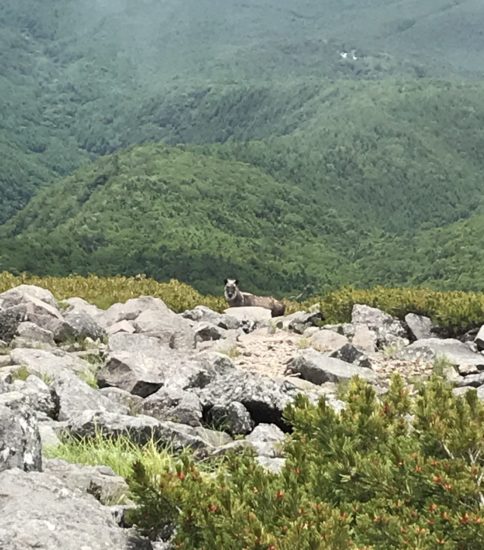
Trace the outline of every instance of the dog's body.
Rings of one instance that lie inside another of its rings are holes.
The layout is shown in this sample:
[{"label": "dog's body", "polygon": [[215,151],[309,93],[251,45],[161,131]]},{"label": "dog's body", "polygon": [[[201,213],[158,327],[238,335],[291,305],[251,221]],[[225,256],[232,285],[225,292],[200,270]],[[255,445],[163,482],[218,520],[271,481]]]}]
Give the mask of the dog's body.
[{"label": "dog's body", "polygon": [[230,307],[243,307],[245,306],[260,307],[271,310],[271,317],[283,316],[285,312],[285,305],[281,302],[272,297],[263,297],[240,291],[238,280],[234,279],[225,279],[224,295]]}]

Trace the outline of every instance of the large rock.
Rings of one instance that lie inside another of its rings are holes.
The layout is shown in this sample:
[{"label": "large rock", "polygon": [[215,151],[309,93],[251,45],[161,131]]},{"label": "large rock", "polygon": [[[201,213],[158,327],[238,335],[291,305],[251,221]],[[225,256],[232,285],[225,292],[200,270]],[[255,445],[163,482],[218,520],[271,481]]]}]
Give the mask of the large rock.
[{"label": "large rock", "polygon": [[373,367],[370,358],[353,344],[347,343],[340,348],[334,352],[330,354],[332,358],[333,357],[341,360],[347,363],[353,364],[359,367],[369,368]]},{"label": "large rock", "polygon": [[188,321],[170,310],[167,307],[165,311],[159,310],[148,310],[141,313],[135,320],[135,326],[138,332],[156,337],[163,343],[174,349],[193,349],[195,346],[195,335]]},{"label": "large rock", "polygon": [[48,347],[53,347],[55,345],[53,332],[40,327],[32,322],[23,322],[18,325],[16,335],[12,343],[12,347],[36,347],[44,345]]},{"label": "large rock", "polygon": [[146,397],[154,393],[165,384],[172,384],[184,389],[188,387],[203,385],[207,380],[205,370],[201,365],[169,348],[162,348],[156,356],[141,353],[119,352],[110,354],[105,365],[97,374],[100,387],[112,386],[120,388],[139,396]]},{"label": "large rock", "polygon": [[166,313],[171,311],[169,309],[163,301],[157,298],[146,296],[136,298],[134,299],[130,299],[124,303],[117,303],[112,305],[98,316],[96,316],[96,320],[105,328],[124,320],[133,321],[143,312],[149,310],[156,310]]},{"label": "large rock", "polygon": [[236,319],[241,323],[246,322],[251,322],[258,323],[263,325],[267,324],[271,319],[271,312],[269,309],[258,307],[245,306],[243,307],[231,307],[226,309],[224,313]]},{"label": "large rock", "polygon": [[240,320],[231,315],[218,313],[205,306],[197,306],[192,310],[188,310],[182,313],[182,317],[190,320],[196,322],[210,323],[226,330],[233,330],[239,328],[241,325]]},{"label": "large rock", "polygon": [[350,325],[353,327],[352,336],[352,344],[357,348],[365,352],[371,353],[376,351],[377,345],[377,336],[376,332],[372,330],[365,325],[360,324],[358,325]]},{"label": "large rock", "polygon": [[226,434],[209,430],[199,427],[194,427],[168,421],[162,422],[152,417],[143,415],[134,417],[123,415],[90,411],[85,411],[77,418],[71,420],[68,424],[68,431],[75,437],[93,437],[98,433],[111,437],[128,437],[137,444],[143,445],[153,440],[163,448],[169,447],[174,453],[186,448],[191,448],[200,455],[207,455],[213,452],[218,447],[229,443],[233,440]]},{"label": "large rock", "polygon": [[288,325],[288,329],[299,334],[303,334],[308,327],[314,326],[318,326],[322,323],[323,319],[323,314],[319,311],[303,312],[299,312],[291,316],[291,320]]},{"label": "large rock", "polygon": [[226,405],[215,405],[207,412],[207,419],[210,425],[214,425],[216,429],[225,431],[233,436],[236,435],[244,435],[250,433],[254,427],[254,423],[247,408],[241,403],[235,401]]},{"label": "large rock", "polygon": [[347,338],[343,335],[331,330],[321,329],[323,330],[318,330],[312,335],[310,343],[312,347],[318,351],[323,352],[333,352],[338,350],[344,346],[349,342]]},{"label": "large rock", "polygon": [[74,418],[87,409],[104,412],[123,414],[128,414],[130,410],[126,406],[111,400],[79,378],[73,375],[55,380],[51,385],[57,395],[59,400],[59,411],[57,419],[60,421],[67,420]]},{"label": "large rock", "polygon": [[48,459],[44,461],[43,471],[53,475],[64,482],[67,487],[73,491],[79,489],[92,495],[104,505],[118,504],[122,501],[127,499],[129,491],[129,487],[124,479],[114,473],[112,469],[106,466],[92,466],[77,464],[73,464],[57,459]]},{"label": "large rock", "polygon": [[30,409],[35,411],[39,420],[53,419],[57,419],[59,412],[59,398],[55,391],[48,386],[45,382],[35,375],[29,375],[25,381],[19,380],[14,380],[12,384],[12,389],[21,393],[27,398]]},{"label": "large rock", "polygon": [[156,418],[161,421],[171,421],[192,426],[200,426],[202,419],[202,407],[199,398],[193,393],[185,391],[178,387],[170,386],[171,387],[162,388],[142,401],[140,405],[140,413]]},{"label": "large rock", "polygon": [[61,378],[66,374],[73,373],[80,376],[90,376],[92,372],[92,366],[87,362],[73,355],[59,349],[45,350],[21,348],[13,349],[10,355],[13,364],[24,366],[30,374],[34,374],[42,378]]},{"label": "large rock", "polygon": [[142,397],[132,394],[120,388],[112,387],[105,387],[98,390],[100,394],[107,398],[111,401],[116,403],[124,407],[126,407],[130,414],[134,415],[139,413],[143,399]]},{"label": "large rock", "polygon": [[250,442],[255,449],[258,455],[273,458],[282,456],[282,447],[285,435],[279,427],[273,424],[260,424],[247,436],[246,440]]},{"label": "large rock", "polygon": [[81,298],[77,297],[73,297],[67,299],[63,301],[66,306],[65,313],[74,312],[83,312],[88,314],[91,318],[96,319],[104,314],[104,311],[96,306],[89,303],[85,300]]},{"label": "large rock", "polygon": [[70,328],[71,333],[71,337],[77,340],[83,340],[86,338],[90,338],[93,340],[101,340],[106,336],[106,332],[97,322],[94,318],[85,311],[81,310],[73,310],[66,313],[65,312],[64,319]]},{"label": "large rock", "polygon": [[367,368],[358,367],[335,358],[326,356],[314,350],[308,350],[293,358],[289,363],[287,369],[291,373],[298,374],[304,379],[319,385],[328,382],[335,382],[346,381],[350,379],[354,376],[358,376],[363,379],[369,382],[375,383],[379,380],[374,372]]},{"label": "large rock", "polygon": [[482,373],[469,375],[460,378],[458,382],[459,387],[460,386],[469,386],[477,388],[484,385],[484,372],[480,372]]},{"label": "large rock", "polygon": [[376,308],[370,307],[366,305],[354,304],[352,311],[352,324],[357,325],[363,325],[376,333],[377,339],[377,345],[380,349],[393,344],[404,345],[408,344],[407,338],[408,336],[406,328],[402,322],[388,314]]},{"label": "large rock", "polygon": [[14,306],[4,309],[0,309],[0,339],[7,344],[11,342],[17,332],[19,325],[27,319],[27,307],[23,304]]},{"label": "large rock", "polygon": [[128,331],[119,331],[109,336],[108,348],[108,352],[127,352],[142,353],[146,355],[151,355],[156,357],[168,347],[165,344],[161,343],[159,339],[153,336],[149,336],[144,334],[133,334]]},{"label": "large rock", "polygon": [[[12,468],[19,468],[26,471],[40,470],[42,466],[41,443],[37,421],[35,414],[28,406],[28,399],[19,392],[9,392],[0,395],[0,472]],[[0,482],[1,491],[3,497],[3,486]],[[2,510],[0,518],[4,515]]]},{"label": "large rock", "polygon": [[431,319],[425,316],[419,315],[412,313],[410,313],[405,316],[405,322],[413,339],[416,340],[424,339],[432,337],[432,333],[433,325]]},{"label": "large rock", "polygon": [[209,409],[216,405],[227,406],[234,402],[242,403],[249,412],[254,423],[274,423],[283,428],[287,428],[282,418],[282,414],[286,405],[292,401],[291,397],[281,389],[281,385],[267,378],[235,369],[236,370],[217,377],[204,387],[197,391],[204,408]]},{"label": "large rock", "polygon": [[7,308],[23,303],[28,303],[33,298],[49,305],[58,310],[58,305],[53,295],[49,290],[36,286],[23,284],[6,291],[0,294],[0,308]]},{"label": "large rock", "polygon": [[443,357],[453,365],[460,367],[469,366],[475,366],[484,368],[484,356],[478,353],[474,353],[467,345],[455,339],[447,339],[429,338],[416,341],[404,349],[399,354],[400,358],[409,360],[418,359],[426,361],[433,361],[439,357]]},{"label": "large rock", "polygon": [[131,546],[128,533],[116,525],[109,508],[102,506],[93,496],[85,494],[81,491],[68,488],[64,482],[55,475],[37,472],[26,473],[16,469],[0,473],[1,500],[0,507],[0,548],[7,550],[59,549],[66,550],[129,550]]}]

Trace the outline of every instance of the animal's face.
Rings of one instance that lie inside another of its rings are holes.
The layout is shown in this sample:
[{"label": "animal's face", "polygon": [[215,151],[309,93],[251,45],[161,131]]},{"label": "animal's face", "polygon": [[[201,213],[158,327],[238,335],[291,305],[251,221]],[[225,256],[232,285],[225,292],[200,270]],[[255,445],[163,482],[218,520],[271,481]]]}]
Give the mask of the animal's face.
[{"label": "animal's face", "polygon": [[239,283],[237,279],[225,279],[225,287],[224,291],[226,298],[230,300],[230,299],[234,298],[239,290],[238,285],[240,284]]}]

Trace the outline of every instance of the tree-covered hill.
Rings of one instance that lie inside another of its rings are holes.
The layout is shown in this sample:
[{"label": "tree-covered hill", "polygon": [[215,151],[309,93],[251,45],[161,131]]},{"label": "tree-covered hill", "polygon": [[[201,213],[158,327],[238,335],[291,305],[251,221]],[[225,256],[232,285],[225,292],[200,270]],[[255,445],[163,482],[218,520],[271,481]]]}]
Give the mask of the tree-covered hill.
[{"label": "tree-covered hill", "polygon": [[[339,256],[326,237],[339,221],[325,214],[311,197],[294,187],[280,182],[247,164],[220,160],[158,145],[131,148],[125,153],[105,158],[44,190],[19,214],[3,228],[0,248],[2,269],[57,274],[96,272],[106,274],[133,274],[141,272],[160,279],[175,277],[192,283],[203,291],[219,292],[224,277],[234,274],[254,289],[265,289],[269,280],[273,288],[288,291],[329,279],[336,272]],[[312,220],[311,226],[306,226],[304,219]]]},{"label": "tree-covered hill", "polygon": [[482,289],[480,243],[471,237],[484,229],[484,218],[479,214],[441,229],[428,229],[404,236],[384,232],[336,211],[317,187],[302,189],[246,163],[219,158],[183,149],[151,144],[106,157],[45,189],[0,230],[0,269],[59,275],[72,273],[127,274],[143,273],[162,280],[174,277],[190,283],[203,292],[219,293],[222,279],[235,274],[253,291],[297,294],[306,287],[309,293],[348,284],[423,284],[449,288]]},{"label": "tree-covered hill", "polygon": [[[19,149],[13,160],[21,167],[14,178],[0,174],[1,209],[0,223],[24,204],[37,186],[69,173],[91,157],[150,139],[192,143],[234,138],[258,138],[287,127],[296,128],[300,97],[294,103],[278,98],[280,85],[289,86],[309,80],[324,85],[327,79],[360,80],[403,76],[409,78],[461,75],[481,76],[483,36],[479,31],[484,9],[477,0],[460,1],[432,0],[413,2],[306,0],[295,5],[288,0],[270,0],[266,2],[228,0],[144,1],[112,0],[60,0],[40,5],[36,0],[4,0],[0,5],[0,156],[12,156],[12,150]],[[190,134],[190,125],[200,126],[215,113],[216,122],[209,124],[215,131]],[[256,99],[263,89],[272,110],[259,112]],[[250,133],[245,123],[246,109],[254,118]],[[214,127],[223,114],[231,114],[222,127]],[[207,111],[204,96],[208,93],[211,104]],[[245,97],[241,107],[237,96]],[[29,177],[23,177],[27,164]]]},{"label": "tree-covered hill", "polygon": [[[483,227],[482,210],[484,151],[483,35],[480,31],[484,8],[478,0],[423,0],[419,2],[375,0],[278,1],[198,0],[140,0],[60,0],[40,5],[36,0],[6,0],[0,4],[0,223],[9,222],[3,229],[1,268],[46,273],[88,272],[115,273],[145,272],[156,277],[175,276],[213,293],[221,273],[235,272],[255,289],[297,293],[306,286],[318,290],[342,284],[427,284],[450,288],[482,288],[476,276],[484,267],[475,237]],[[166,195],[159,169],[168,173],[169,199]],[[91,166],[94,158],[115,153]],[[180,147],[166,150],[159,142]],[[27,201],[46,186],[23,211]],[[152,230],[162,226],[162,237]]]}]

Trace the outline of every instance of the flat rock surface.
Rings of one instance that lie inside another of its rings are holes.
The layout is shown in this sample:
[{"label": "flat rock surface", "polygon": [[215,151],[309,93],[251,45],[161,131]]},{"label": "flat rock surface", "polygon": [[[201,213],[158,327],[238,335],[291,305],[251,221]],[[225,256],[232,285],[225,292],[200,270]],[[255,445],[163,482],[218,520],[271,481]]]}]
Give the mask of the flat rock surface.
[{"label": "flat rock surface", "polygon": [[0,472],[1,497],[0,502],[0,548],[7,550],[55,549],[70,550],[128,550],[130,546],[127,532],[117,526],[109,509],[103,506],[92,496],[77,490],[71,490],[56,476],[48,473],[32,472],[26,473],[18,469]]}]

